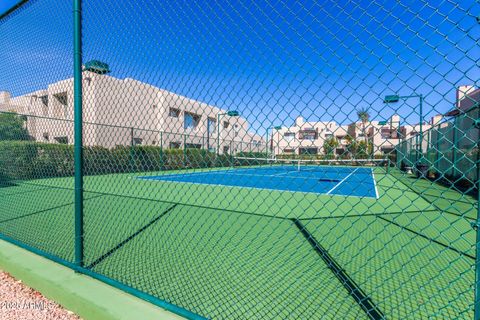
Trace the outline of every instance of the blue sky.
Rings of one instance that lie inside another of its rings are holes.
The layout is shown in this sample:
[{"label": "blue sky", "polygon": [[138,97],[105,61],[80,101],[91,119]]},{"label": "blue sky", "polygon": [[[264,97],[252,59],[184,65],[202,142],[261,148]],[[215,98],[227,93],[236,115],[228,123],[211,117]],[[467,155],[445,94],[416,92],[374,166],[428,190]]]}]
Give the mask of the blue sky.
[{"label": "blue sky", "polygon": [[[409,123],[418,122],[418,100],[387,106],[382,103],[383,95],[395,92],[406,95],[416,92],[425,95],[425,118],[450,110],[455,100],[455,86],[466,84],[478,85],[480,72],[478,63],[480,27],[475,18],[480,12],[474,0],[462,1],[456,4],[449,1],[438,1],[433,8],[428,2],[408,0],[394,1],[338,0],[308,1],[235,1],[189,0],[141,1],[101,1],[85,0],[84,5],[84,61],[98,59],[109,63],[113,76],[134,78],[227,109],[238,109],[260,133],[270,125],[290,125],[299,114],[312,121],[329,120],[346,123],[356,120],[355,110],[368,107],[372,118],[383,120],[396,111]],[[24,94],[72,75],[72,1],[35,0],[14,15],[0,22],[0,71],[0,89],[11,91],[15,95]]]},{"label": "blue sky", "polygon": [[0,15],[4,14],[6,12],[11,8],[15,6],[16,4],[22,2],[18,0],[3,0],[1,1],[0,2]]}]

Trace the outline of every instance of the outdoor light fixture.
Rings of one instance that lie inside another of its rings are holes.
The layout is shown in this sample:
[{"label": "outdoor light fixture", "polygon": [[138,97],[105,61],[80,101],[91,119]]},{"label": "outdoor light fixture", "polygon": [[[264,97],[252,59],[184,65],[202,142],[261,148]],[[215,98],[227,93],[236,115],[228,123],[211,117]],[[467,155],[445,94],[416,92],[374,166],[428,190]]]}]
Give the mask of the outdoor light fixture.
[{"label": "outdoor light fixture", "polygon": [[386,95],[384,99],[384,103],[394,103],[399,101],[400,100],[400,96],[398,95]]},{"label": "outdoor light fixture", "polygon": [[231,117],[237,117],[239,116],[239,112],[237,111],[229,111],[225,114]]},{"label": "outdoor light fixture", "polygon": [[419,151],[417,154],[416,158],[417,162],[419,160],[418,155],[418,153],[423,157],[423,119],[423,95],[419,94],[415,94],[406,96],[402,96],[395,94],[393,95],[386,95],[383,101],[385,103],[395,103],[399,101],[400,99],[405,100],[409,99],[410,98],[419,98],[419,115],[420,119],[419,126],[419,137],[420,143],[417,143],[417,147],[419,147]]},{"label": "outdoor light fixture", "polygon": [[230,111],[228,111],[224,113],[217,114],[217,155],[219,155],[220,143],[220,117],[224,115],[226,115],[232,117],[236,117],[240,116],[240,113],[238,111],[234,110]]},{"label": "outdoor light fixture", "polygon": [[273,132],[272,135],[272,143],[269,147],[268,133],[270,129],[278,130],[282,129],[282,126],[271,126],[273,127],[268,127],[266,130],[266,136],[267,152],[267,156],[268,158],[268,153],[269,151],[273,151]]}]

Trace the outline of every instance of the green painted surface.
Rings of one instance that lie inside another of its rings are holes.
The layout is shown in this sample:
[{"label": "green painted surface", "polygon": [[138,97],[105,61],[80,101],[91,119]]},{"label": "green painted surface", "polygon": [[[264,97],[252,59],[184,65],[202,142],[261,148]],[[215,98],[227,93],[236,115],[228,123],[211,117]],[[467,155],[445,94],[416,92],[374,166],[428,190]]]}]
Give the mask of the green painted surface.
[{"label": "green painted surface", "polygon": [[[426,317],[454,318],[471,316],[470,302],[473,298],[471,286],[474,281],[473,263],[475,236],[469,222],[476,216],[476,199],[426,180],[411,179],[397,172],[391,175],[381,168],[374,170],[379,199],[324,195],[171,182],[138,180],[138,176],[164,174],[160,173],[116,174],[85,177],[84,227],[85,266],[95,263],[92,270],[202,316],[216,318],[235,318],[264,317],[281,319],[298,316],[356,319],[363,318],[367,315],[352,298],[337,278],[289,219],[299,217],[317,240],[390,319],[402,319],[416,314]],[[0,210],[0,232],[6,235],[69,261],[74,261],[72,177],[23,181],[16,186],[0,188],[1,201],[5,204]],[[177,206],[164,216],[159,217],[173,205]]]},{"label": "green painted surface", "polygon": [[182,318],[142,300],[134,297],[110,286],[86,276],[76,273],[70,269],[29,252],[16,246],[0,240],[0,268],[8,272],[29,286],[39,291],[45,296],[53,300],[87,320],[117,320],[124,319],[178,320]]},{"label": "green painted surface", "polygon": [[463,256],[394,225],[372,216],[317,220],[306,223],[307,228],[319,242],[323,244],[334,258],[372,298],[388,319],[448,319],[471,318],[473,314],[471,302],[473,298],[472,284],[474,283],[474,260]]}]

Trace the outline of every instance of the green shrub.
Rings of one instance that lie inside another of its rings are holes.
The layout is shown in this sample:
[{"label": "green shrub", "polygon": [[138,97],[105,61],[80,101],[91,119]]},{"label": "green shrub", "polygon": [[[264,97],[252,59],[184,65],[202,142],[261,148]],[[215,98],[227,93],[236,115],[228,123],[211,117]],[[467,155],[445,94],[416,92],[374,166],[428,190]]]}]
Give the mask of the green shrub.
[{"label": "green shrub", "polygon": [[[154,146],[137,146],[133,147],[119,146],[110,149],[98,146],[86,146],[83,153],[84,159],[84,175],[97,175],[115,173],[138,172],[173,170],[192,168],[224,167],[233,165],[233,157],[229,155],[220,155],[200,149],[164,149]],[[74,176],[74,149],[72,145],[39,143],[30,141],[0,141],[0,185],[13,180],[35,179],[55,177]]]}]

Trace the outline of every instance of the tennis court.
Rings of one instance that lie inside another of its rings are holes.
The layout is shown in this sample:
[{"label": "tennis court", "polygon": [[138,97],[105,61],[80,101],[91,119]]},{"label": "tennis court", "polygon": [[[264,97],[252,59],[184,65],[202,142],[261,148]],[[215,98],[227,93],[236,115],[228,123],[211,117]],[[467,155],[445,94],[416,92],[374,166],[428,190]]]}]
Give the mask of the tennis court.
[{"label": "tennis court", "polygon": [[0,234],[2,239],[189,319],[480,319],[480,179],[480,88],[478,66],[479,11],[472,1],[160,1],[6,0],[13,5],[0,11]]},{"label": "tennis court", "polygon": [[[298,170],[298,166],[257,165],[225,168],[85,176],[85,262],[86,268],[188,310],[202,318],[242,318],[261,317],[277,319],[299,316],[311,319],[332,318],[358,319],[405,318],[414,314],[419,317],[470,317],[469,301],[474,297],[470,285],[474,281],[475,233],[469,223],[474,220],[476,200],[437,184],[407,176],[397,171],[388,173],[385,167],[348,166],[310,167]],[[74,258],[72,177],[24,181],[1,189],[0,233],[70,262]],[[295,180],[318,180],[319,189],[295,189]],[[353,187],[360,182],[348,181],[351,177],[366,179],[364,196]],[[340,182],[319,181],[320,178],[344,181],[337,189],[344,190],[335,194],[324,192]],[[286,179],[282,187],[277,187],[280,179]],[[373,195],[377,185],[378,198]]]},{"label": "tennis court", "polygon": [[[199,184],[218,185],[269,190],[337,195],[378,198],[378,193],[373,176],[373,167],[355,167],[346,165],[339,167],[330,166],[325,164],[310,163],[306,161],[283,161],[271,159],[262,161],[268,164],[259,165],[249,168],[242,167],[219,170],[213,170],[205,172],[182,173],[140,177],[140,179],[158,181],[166,181]],[[257,159],[251,159],[254,163],[260,161]],[[249,159],[235,159],[245,161]]]}]

